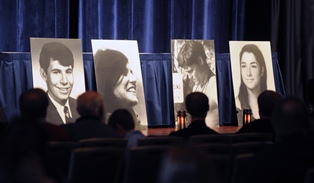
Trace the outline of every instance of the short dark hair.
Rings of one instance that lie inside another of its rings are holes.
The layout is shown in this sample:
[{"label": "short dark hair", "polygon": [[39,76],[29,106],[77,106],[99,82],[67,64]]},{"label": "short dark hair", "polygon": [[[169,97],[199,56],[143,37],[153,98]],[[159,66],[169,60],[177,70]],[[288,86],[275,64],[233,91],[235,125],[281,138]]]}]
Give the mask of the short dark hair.
[{"label": "short dark hair", "polygon": [[19,100],[19,106],[21,114],[23,118],[36,119],[42,117],[46,117],[46,113],[49,102],[47,94],[41,89],[37,88],[33,88],[35,89],[31,89],[27,90],[20,95]]},{"label": "short dark hair", "polygon": [[274,91],[266,90],[259,95],[257,100],[258,104],[259,111],[261,118],[264,117],[270,118],[273,112],[276,105],[281,98],[282,100],[282,96],[278,93]]},{"label": "short dark hair", "polygon": [[58,60],[61,65],[66,66],[72,66],[73,69],[74,65],[74,60],[72,51],[66,46],[63,44],[59,42],[50,42],[45,44],[44,44],[41,50],[39,58],[40,67],[44,69],[45,72],[47,72],[47,70],[50,64],[50,59],[57,60]]},{"label": "short dark hair", "polygon": [[134,119],[131,113],[126,109],[117,109],[111,114],[108,120],[108,125],[112,127],[113,129],[117,129],[117,125],[120,125],[123,129],[128,130],[133,130],[135,127]]},{"label": "short dark hair", "polygon": [[185,103],[187,112],[193,117],[206,117],[208,111],[210,107],[208,98],[204,93],[198,92],[195,92],[191,93],[186,96]]},{"label": "short dark hair", "polygon": [[205,61],[207,57],[206,56],[205,51],[203,46],[200,42],[196,41],[189,41],[185,43],[180,50],[180,51],[177,58],[179,66],[182,67],[189,66],[193,64],[200,64],[198,61],[199,56],[200,57]]}]

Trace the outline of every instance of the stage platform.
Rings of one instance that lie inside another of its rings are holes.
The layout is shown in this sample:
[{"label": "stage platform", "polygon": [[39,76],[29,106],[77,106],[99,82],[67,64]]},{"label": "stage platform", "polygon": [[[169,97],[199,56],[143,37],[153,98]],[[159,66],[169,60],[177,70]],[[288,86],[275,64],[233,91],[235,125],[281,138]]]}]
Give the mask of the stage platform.
[{"label": "stage platform", "polygon": [[[141,129],[142,133],[147,136],[164,136],[169,135],[172,131],[176,131],[177,130],[176,128],[168,127],[152,127],[154,128]],[[228,133],[234,133],[240,129],[242,127],[238,126],[218,126],[220,127],[213,128],[211,128],[219,133],[227,134]]]}]

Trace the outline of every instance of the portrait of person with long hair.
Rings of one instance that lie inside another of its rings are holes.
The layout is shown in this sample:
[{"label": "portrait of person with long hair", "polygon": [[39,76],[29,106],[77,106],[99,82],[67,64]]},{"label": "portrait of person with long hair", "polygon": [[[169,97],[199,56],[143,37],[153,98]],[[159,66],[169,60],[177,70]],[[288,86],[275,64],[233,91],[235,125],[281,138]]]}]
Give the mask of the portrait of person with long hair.
[{"label": "portrait of person with long hair", "polygon": [[[122,51],[112,48],[102,48],[100,49],[96,49],[94,55],[94,62],[96,81],[97,91],[103,96],[105,104],[105,108],[106,118],[108,119],[113,112],[118,109],[127,109],[133,116],[137,127],[147,125],[146,117],[146,113],[145,104],[142,85],[141,78],[138,78],[139,70],[135,71],[131,64],[131,58],[128,58]],[[139,105],[144,105],[143,110],[135,109]],[[139,59],[138,62],[139,65]]]},{"label": "portrait of person with long hair", "polygon": [[[271,90],[275,90],[272,68],[272,63],[270,49],[270,45],[268,50],[267,47],[267,43],[255,43],[251,42],[243,43],[237,47],[239,51],[236,55],[233,51],[236,49],[231,49],[232,48],[236,47],[236,42],[230,42],[230,48],[231,60],[232,70],[234,85],[237,84],[236,78],[237,79],[236,75],[239,73],[240,77],[239,81],[239,85],[233,87],[238,87],[238,92],[235,92],[235,99],[238,115],[238,120],[241,120],[242,114],[244,109],[252,109],[252,115],[253,119],[260,119],[258,106],[257,101],[258,96],[264,91],[268,89]],[[264,45],[264,50],[269,51],[268,53],[263,53],[262,49]],[[238,65],[238,71],[236,70],[234,65]],[[238,59],[234,60],[237,54]]]}]

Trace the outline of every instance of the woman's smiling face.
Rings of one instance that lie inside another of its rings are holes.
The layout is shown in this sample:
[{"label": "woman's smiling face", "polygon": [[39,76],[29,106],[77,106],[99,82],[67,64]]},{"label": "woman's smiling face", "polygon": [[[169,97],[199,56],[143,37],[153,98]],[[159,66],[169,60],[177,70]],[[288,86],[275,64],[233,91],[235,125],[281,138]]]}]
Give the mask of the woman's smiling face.
[{"label": "woman's smiling face", "polygon": [[133,72],[130,68],[129,64],[127,64],[126,67],[125,73],[122,74],[124,75],[121,75],[117,83],[114,88],[114,94],[117,98],[120,103],[129,107],[132,107],[138,103],[138,100],[136,94],[136,78],[133,73]]},{"label": "woman's smiling face", "polygon": [[241,74],[242,80],[248,89],[255,89],[258,87],[260,87],[261,81],[261,67],[257,60],[256,59],[254,54],[249,52],[244,52],[242,56],[242,59],[240,64],[241,70]]}]

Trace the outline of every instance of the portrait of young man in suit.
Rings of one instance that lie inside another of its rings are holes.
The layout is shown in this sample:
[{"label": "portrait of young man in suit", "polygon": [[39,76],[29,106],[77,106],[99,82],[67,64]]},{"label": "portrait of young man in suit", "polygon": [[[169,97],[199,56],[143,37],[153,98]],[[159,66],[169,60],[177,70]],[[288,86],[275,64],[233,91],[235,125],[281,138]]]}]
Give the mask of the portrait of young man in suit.
[{"label": "portrait of young man in suit", "polygon": [[72,50],[62,42],[57,40],[46,41],[46,42],[42,44],[38,57],[39,63],[39,72],[40,78],[44,81],[47,88],[46,92],[48,96],[49,100],[49,105],[47,111],[46,121],[53,124],[59,125],[74,122],[79,116],[76,110],[76,100],[74,97],[70,96],[73,90],[74,82],[75,78],[74,76],[75,58]]}]

